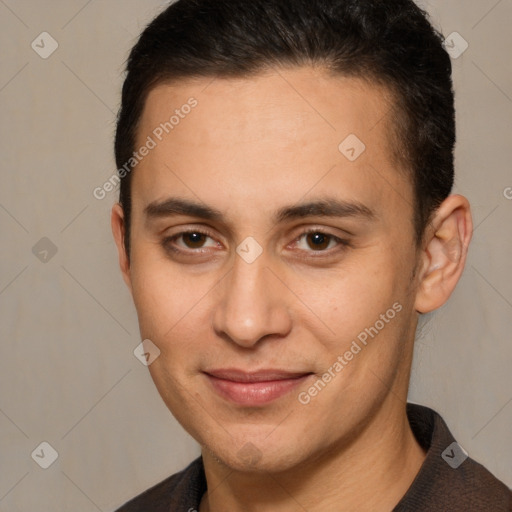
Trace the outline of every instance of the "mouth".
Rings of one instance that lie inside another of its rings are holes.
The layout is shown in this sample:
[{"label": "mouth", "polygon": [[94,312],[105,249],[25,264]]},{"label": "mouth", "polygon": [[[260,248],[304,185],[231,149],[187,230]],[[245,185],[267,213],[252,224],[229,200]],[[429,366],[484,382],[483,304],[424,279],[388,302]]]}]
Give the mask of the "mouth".
[{"label": "mouth", "polygon": [[235,404],[250,407],[265,405],[286,395],[302,384],[314,373],[310,372],[293,372],[276,369],[269,369],[252,372],[246,372],[236,369],[217,369],[204,372],[215,392],[223,398]]}]

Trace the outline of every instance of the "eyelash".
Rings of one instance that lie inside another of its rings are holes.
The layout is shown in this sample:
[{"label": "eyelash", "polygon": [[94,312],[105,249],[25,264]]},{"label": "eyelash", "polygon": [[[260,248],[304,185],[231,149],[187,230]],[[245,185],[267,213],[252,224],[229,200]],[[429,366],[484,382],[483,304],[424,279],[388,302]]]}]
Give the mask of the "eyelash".
[{"label": "eyelash", "polygon": [[188,249],[184,250],[176,247],[173,243],[178,239],[183,236],[189,234],[198,234],[207,236],[213,240],[214,238],[213,234],[207,230],[203,228],[199,229],[191,229],[183,231],[169,237],[164,238],[162,242],[164,249],[173,251],[178,254],[183,254],[187,255],[200,254],[205,252],[205,249],[201,248],[197,249]]},{"label": "eyelash", "polygon": [[[318,228],[308,228],[295,238],[292,243],[297,243],[303,238],[310,234],[321,234],[336,242],[336,247],[329,249],[316,251],[312,250],[308,251],[301,251],[309,254],[306,258],[311,257],[316,258],[330,256],[335,252],[341,251],[351,246],[348,240],[340,238],[328,232]],[[174,244],[176,240],[185,235],[193,233],[207,236],[213,240],[215,240],[214,235],[205,228],[199,229],[190,229],[182,231],[174,235],[167,237],[162,240],[162,245],[165,250],[173,252],[180,255],[199,255],[208,252],[209,248],[187,249],[182,249],[177,247]]]},{"label": "eyelash", "polygon": [[310,234],[319,234],[323,235],[327,237],[331,240],[336,242],[336,247],[331,249],[315,251],[304,251],[312,255],[311,257],[329,256],[338,251],[345,249],[351,245],[348,240],[340,238],[327,231],[317,228],[309,228],[304,231],[296,238],[294,239],[294,243],[299,241],[306,236]]}]

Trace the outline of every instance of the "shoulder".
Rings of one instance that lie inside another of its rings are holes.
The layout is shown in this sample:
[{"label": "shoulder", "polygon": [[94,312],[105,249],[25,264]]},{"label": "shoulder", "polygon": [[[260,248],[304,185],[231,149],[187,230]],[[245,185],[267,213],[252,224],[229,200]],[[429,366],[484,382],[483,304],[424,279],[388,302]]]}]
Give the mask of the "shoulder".
[{"label": "shoulder", "polygon": [[168,512],[171,510],[178,512],[182,510],[186,512],[197,508],[201,498],[206,489],[206,481],[204,475],[204,470],[201,456],[183,470],[174,474],[135,497],[116,510],[116,512],[146,512],[150,510],[153,512]]},{"label": "shoulder", "polygon": [[408,403],[408,414],[411,427],[418,440],[427,451],[426,458],[421,469],[407,493],[394,510],[394,512],[404,512],[412,509],[417,512],[435,510],[450,510],[454,512],[471,510],[499,512],[508,512],[512,510],[512,491],[480,464],[471,458],[455,440],[441,416],[431,409]]}]

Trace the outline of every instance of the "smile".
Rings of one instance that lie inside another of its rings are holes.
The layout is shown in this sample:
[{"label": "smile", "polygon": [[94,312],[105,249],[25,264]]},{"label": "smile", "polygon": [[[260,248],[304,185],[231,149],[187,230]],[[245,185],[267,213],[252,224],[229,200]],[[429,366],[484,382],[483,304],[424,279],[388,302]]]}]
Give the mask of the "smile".
[{"label": "smile", "polygon": [[309,372],[291,372],[279,370],[264,370],[252,373],[231,369],[221,370],[212,370],[205,373],[213,389],[217,394],[231,402],[247,407],[264,405],[284,396],[302,384],[313,373]]}]

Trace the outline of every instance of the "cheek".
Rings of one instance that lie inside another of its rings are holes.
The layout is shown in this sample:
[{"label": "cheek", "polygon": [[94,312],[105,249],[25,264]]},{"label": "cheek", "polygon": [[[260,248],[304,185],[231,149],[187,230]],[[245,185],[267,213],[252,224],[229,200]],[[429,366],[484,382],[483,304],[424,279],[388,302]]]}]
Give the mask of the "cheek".
[{"label": "cheek", "polygon": [[178,370],[186,365],[187,359],[193,359],[200,354],[199,350],[191,351],[191,347],[198,347],[198,343],[206,341],[211,322],[212,298],[218,277],[210,273],[196,274],[181,270],[164,256],[150,254],[151,247],[135,252],[132,264],[132,288],[134,301],[137,312],[141,337],[153,341],[161,351],[160,361],[165,361],[167,367]]},{"label": "cheek", "polygon": [[138,315],[141,334],[150,338],[161,339],[186,312],[186,306],[194,297],[194,287],[186,284],[183,274],[175,272],[167,259],[160,253],[159,249],[152,244],[139,243],[133,250],[132,254],[131,273],[133,298]]},{"label": "cheek", "polygon": [[174,323],[174,318],[179,304],[171,290],[166,278],[157,272],[152,272],[151,268],[145,267],[141,272],[138,268],[134,273],[134,277],[132,277],[132,290],[134,301],[138,316],[140,330],[143,337],[153,339],[161,339],[163,333],[170,329]]},{"label": "cheek", "polygon": [[342,348],[344,344],[355,338],[361,331],[372,326],[380,319],[380,315],[393,318],[396,311],[392,308],[395,303],[403,304],[407,299],[408,285],[405,269],[397,264],[397,260],[391,251],[370,251],[356,262],[328,273],[306,276],[302,275],[293,286],[297,290],[297,294],[308,308],[315,313],[308,328],[317,331],[322,324],[328,335],[324,340],[335,348]]}]

